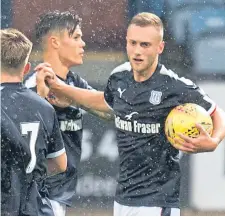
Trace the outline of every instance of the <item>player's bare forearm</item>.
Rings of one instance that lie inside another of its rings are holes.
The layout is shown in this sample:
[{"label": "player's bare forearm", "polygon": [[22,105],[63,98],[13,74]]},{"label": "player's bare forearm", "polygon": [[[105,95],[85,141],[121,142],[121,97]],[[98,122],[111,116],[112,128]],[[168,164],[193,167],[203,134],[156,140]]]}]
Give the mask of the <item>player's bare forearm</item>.
[{"label": "player's bare forearm", "polygon": [[90,113],[91,114],[104,120],[111,121],[115,120],[114,119],[114,115],[113,111],[109,112],[103,112],[95,110],[89,108],[85,108],[83,105],[82,108],[83,109]]},{"label": "player's bare forearm", "polygon": [[213,115],[212,114],[213,126],[213,132],[212,137],[216,139],[217,140],[217,144],[219,144],[225,137],[225,113],[221,108],[217,107],[217,108]]},{"label": "player's bare forearm", "polygon": [[53,85],[51,85],[51,89],[54,94],[60,99],[60,98],[65,97],[71,100],[72,100],[72,104],[74,104],[93,110],[95,110],[103,112],[111,112],[111,110],[106,103],[104,99],[104,93],[100,91],[96,91],[84,89],[79,88],[60,83],[56,83]]}]

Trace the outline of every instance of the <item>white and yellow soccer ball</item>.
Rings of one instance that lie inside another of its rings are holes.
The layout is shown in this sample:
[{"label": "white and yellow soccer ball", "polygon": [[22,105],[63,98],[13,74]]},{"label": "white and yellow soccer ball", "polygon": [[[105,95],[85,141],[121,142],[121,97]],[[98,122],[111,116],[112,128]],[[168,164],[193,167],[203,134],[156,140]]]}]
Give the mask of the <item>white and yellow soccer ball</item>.
[{"label": "white and yellow soccer ball", "polygon": [[196,128],[196,123],[201,124],[206,131],[211,135],[213,130],[213,123],[211,118],[208,112],[202,107],[196,104],[190,103],[186,103],[188,104],[183,104],[176,107],[171,110],[166,119],[165,126],[165,133],[167,138],[172,145],[176,148],[180,147],[179,146],[174,140],[176,138],[180,139],[180,138],[177,133],[181,133],[192,138],[194,138],[198,137],[200,133],[197,127]]}]

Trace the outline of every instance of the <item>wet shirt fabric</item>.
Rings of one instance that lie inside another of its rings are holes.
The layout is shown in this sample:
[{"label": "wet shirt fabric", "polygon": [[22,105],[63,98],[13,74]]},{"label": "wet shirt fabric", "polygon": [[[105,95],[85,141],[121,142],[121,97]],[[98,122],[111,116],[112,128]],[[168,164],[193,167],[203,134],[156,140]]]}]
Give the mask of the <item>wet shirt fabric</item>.
[{"label": "wet shirt fabric", "polygon": [[53,214],[48,204],[43,203],[42,199],[46,197],[48,193],[44,183],[47,176],[47,158],[52,158],[57,157],[65,152],[64,146],[57,119],[56,114],[52,106],[35,93],[28,89],[21,83],[2,83],[1,86],[1,214],[14,216],[19,215],[42,215],[42,209],[48,210],[50,216]]},{"label": "wet shirt fabric", "polygon": [[[71,207],[72,203],[72,198],[75,194],[77,179],[77,168],[79,164],[81,155],[81,147],[83,126],[82,125],[82,110],[79,108],[74,106],[70,106],[66,108],[61,108],[54,106],[60,126],[66,150],[67,156],[67,168],[66,172],[48,178],[47,182],[49,194],[49,198],[65,204]],[[65,81],[59,77],[62,81],[69,85],[85,89],[92,89],[92,87],[88,85],[88,83],[78,75],[73,72],[69,71]],[[32,72],[26,76],[24,82],[27,87],[33,89],[31,90],[37,91],[36,86],[36,73]]]},{"label": "wet shirt fabric", "polygon": [[119,153],[120,167],[115,201],[120,204],[130,206],[153,206],[179,208],[179,202],[180,175],[179,158],[179,151],[172,147],[167,140],[164,133],[164,124],[167,116],[171,109],[178,105],[186,103],[195,103],[203,107],[210,113],[214,111],[215,107],[215,103],[196,85],[190,80],[183,78],[179,78],[178,75],[171,71],[166,69],[164,65],[159,64],[156,70],[148,80],[141,82],[135,82],[130,63],[127,62],[114,69],[109,78],[107,86],[104,93],[106,102],[115,111],[115,123]]}]

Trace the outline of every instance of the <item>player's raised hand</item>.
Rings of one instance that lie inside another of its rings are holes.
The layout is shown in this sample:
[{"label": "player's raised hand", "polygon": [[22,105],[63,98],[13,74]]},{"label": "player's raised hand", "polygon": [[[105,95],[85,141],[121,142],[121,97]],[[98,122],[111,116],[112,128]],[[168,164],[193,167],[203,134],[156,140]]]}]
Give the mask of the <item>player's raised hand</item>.
[{"label": "player's raised hand", "polygon": [[210,152],[215,150],[218,144],[218,140],[216,138],[212,138],[209,134],[203,127],[203,126],[199,124],[195,124],[198,129],[200,133],[198,137],[194,138],[189,137],[183,134],[178,134],[181,139],[175,139],[176,143],[180,145],[177,146],[178,149],[187,153],[195,153],[206,152]]},{"label": "player's raised hand", "polygon": [[45,81],[47,78],[52,79],[54,79],[55,75],[54,71],[52,69],[50,64],[48,63],[41,63],[33,70],[35,70],[37,75],[36,77],[37,89],[37,93],[41,96],[45,98],[48,94],[50,89]]},{"label": "player's raised hand", "polygon": [[45,63],[41,63],[37,65],[34,69],[34,71],[37,71],[45,67],[51,67],[51,64],[47,62],[43,62]]},{"label": "player's raised hand", "polygon": [[58,78],[58,77],[54,75],[53,77],[46,77],[46,79],[45,79],[49,87],[53,90],[55,89],[56,91],[59,86],[60,88],[60,85],[65,85],[65,82],[64,82]]},{"label": "player's raised hand", "polygon": [[[47,99],[51,104],[56,106],[59,107],[67,107],[71,105],[72,101],[66,98],[59,92],[56,91],[57,87],[61,85],[62,85],[66,84],[58,78],[57,77],[52,69],[50,64],[46,63],[40,63],[35,69],[37,72],[37,86],[39,95],[41,95]],[[55,92],[54,90],[55,87]]]},{"label": "player's raised hand", "polygon": [[46,80],[46,78],[54,79],[56,75],[55,74],[50,64],[45,62],[46,63],[42,63],[35,67],[35,69],[34,69],[37,73],[37,79],[42,81]]}]

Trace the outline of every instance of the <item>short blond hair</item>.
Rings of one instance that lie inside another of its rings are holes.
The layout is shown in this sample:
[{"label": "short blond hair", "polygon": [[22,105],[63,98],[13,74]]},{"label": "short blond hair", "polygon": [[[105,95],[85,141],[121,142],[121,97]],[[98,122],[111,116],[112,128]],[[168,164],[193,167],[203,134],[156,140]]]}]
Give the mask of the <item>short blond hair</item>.
[{"label": "short blond hair", "polygon": [[19,70],[23,68],[21,67],[24,67],[28,60],[32,47],[32,43],[26,36],[16,29],[9,28],[7,29],[0,30],[1,50],[1,69],[4,70],[8,71],[15,70]]},{"label": "short blond hair", "polygon": [[149,26],[153,26],[159,29],[163,40],[163,33],[164,29],[162,21],[158,16],[152,13],[144,12],[143,12],[134,16],[130,22],[129,26],[130,25],[132,25],[132,24],[137,26],[144,27]]}]

